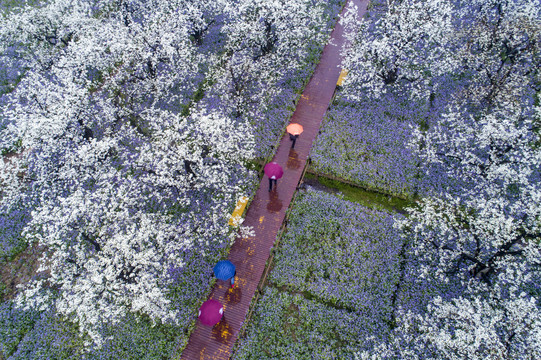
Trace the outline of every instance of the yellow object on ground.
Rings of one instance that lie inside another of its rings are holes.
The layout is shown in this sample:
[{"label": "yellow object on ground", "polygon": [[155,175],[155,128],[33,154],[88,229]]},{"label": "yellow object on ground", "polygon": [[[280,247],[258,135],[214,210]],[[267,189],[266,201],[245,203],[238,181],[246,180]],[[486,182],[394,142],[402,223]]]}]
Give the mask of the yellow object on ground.
[{"label": "yellow object on ground", "polygon": [[344,69],[342,69],[338,80],[337,82],[337,86],[342,86],[345,78],[347,76],[348,72],[348,70]]},{"label": "yellow object on ground", "polygon": [[229,225],[234,227],[238,226],[242,215],[246,206],[248,202],[248,197],[244,196],[242,196],[237,203],[237,204],[229,220]]}]

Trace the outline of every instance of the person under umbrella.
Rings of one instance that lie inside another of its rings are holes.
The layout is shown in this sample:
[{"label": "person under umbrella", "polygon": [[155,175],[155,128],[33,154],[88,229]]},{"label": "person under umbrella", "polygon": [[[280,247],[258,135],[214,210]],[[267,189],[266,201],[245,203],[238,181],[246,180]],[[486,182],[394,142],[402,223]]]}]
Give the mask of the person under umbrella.
[{"label": "person under umbrella", "polygon": [[273,181],[276,187],[277,185],[277,179],[280,179],[283,175],[283,170],[281,166],[277,163],[276,162],[273,162],[266,164],[264,168],[264,172],[269,178],[269,193],[272,189],[273,183]]},{"label": "person under umbrella", "polygon": [[302,125],[295,123],[290,123],[286,128],[287,131],[292,142],[292,144],[291,148],[294,148],[296,141],[299,136],[303,131],[303,129]]},{"label": "person under umbrella", "polygon": [[213,326],[217,324],[222,319],[224,311],[222,305],[219,301],[211,299],[204,302],[199,310],[199,319],[202,324],[209,326]]},{"label": "person under umbrella", "polygon": [[295,145],[296,141],[299,136],[299,134],[294,135],[290,134],[289,135],[290,139],[292,142],[291,148],[293,149]]},{"label": "person under umbrella", "polygon": [[231,261],[227,260],[223,260],[218,262],[215,266],[213,270],[216,277],[217,278],[221,280],[227,281],[227,280],[231,279],[231,287],[234,287],[234,280],[236,272],[236,268],[235,266]]}]

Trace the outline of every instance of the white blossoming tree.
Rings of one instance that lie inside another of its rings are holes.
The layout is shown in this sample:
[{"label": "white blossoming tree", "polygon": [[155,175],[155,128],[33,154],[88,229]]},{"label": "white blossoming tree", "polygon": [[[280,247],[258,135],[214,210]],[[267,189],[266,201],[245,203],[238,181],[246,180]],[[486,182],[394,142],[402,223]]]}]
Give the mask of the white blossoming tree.
[{"label": "white blossoming tree", "polygon": [[397,339],[373,352],[361,354],[369,358],[392,358],[397,356],[415,359],[475,359],[536,358],[540,356],[541,328],[540,294],[538,284],[541,277],[541,245],[538,241],[541,235],[541,189],[539,180],[541,176],[541,152],[537,130],[541,117],[540,107],[534,107],[535,112],[527,114],[509,104],[478,117],[456,109],[449,112],[433,131],[417,134],[426,144],[426,151],[422,155],[429,162],[446,162],[449,172],[461,185],[461,193],[444,193],[423,199],[400,224],[411,241],[411,256],[418,260],[420,281],[436,281],[440,283],[461,284],[455,291],[457,298],[436,298],[430,301],[426,313],[420,314],[404,309],[398,309],[397,316],[399,325],[395,332]]},{"label": "white blossoming tree", "polygon": [[355,100],[361,88],[377,97],[392,90],[399,91],[413,99],[426,101],[438,93],[447,98],[450,87],[456,92],[456,86],[463,88],[462,97],[492,102],[501,97],[516,98],[518,91],[541,80],[541,73],[534,64],[539,62],[539,5],[537,1],[529,0],[506,1],[500,0],[441,1],[437,0],[413,1],[390,1],[386,15],[376,21],[364,20],[360,22],[353,16],[347,16],[344,20],[347,27],[358,30],[350,32],[352,46],[345,50],[344,67],[350,71],[345,84],[346,96]]},{"label": "white blossoming tree", "polygon": [[249,127],[240,122],[234,122],[215,109],[201,109],[186,116],[178,114],[184,88],[189,86],[200,60],[193,37],[193,18],[178,9],[185,2],[117,1],[98,3],[98,7],[84,2],[57,0],[37,8],[20,11],[15,18],[1,20],[2,36],[20,45],[27,53],[17,53],[26,60],[26,74],[8,98],[4,113],[1,146],[13,154],[9,162],[0,162],[2,178],[2,208],[9,208],[22,187],[38,199],[31,220],[24,230],[24,236],[31,242],[38,242],[45,250],[41,263],[42,276],[33,281],[18,298],[19,305],[41,307],[54,306],[59,313],[72,318],[99,344],[101,325],[117,323],[127,311],[146,314],[155,321],[174,324],[178,320],[168,297],[168,269],[183,266],[181,252],[198,243],[208,243],[228,237],[227,213],[249,175],[243,164],[254,153]]},{"label": "white blossoming tree", "polygon": [[538,1],[530,0],[472,0],[465,6],[457,7],[456,34],[452,39],[456,49],[454,53],[455,63],[459,66],[454,71],[456,77],[463,77],[466,81],[465,92],[460,95],[488,106],[495,105],[501,102],[524,102],[524,106],[531,106],[527,102],[531,96],[527,92],[533,89],[540,91],[541,73],[538,65],[540,61],[541,11]]},{"label": "white blossoming tree", "polygon": [[451,273],[466,277],[474,277],[489,283],[501,268],[506,268],[508,260],[518,258],[532,266],[540,261],[539,244],[536,240],[540,233],[541,206],[537,200],[541,197],[541,189],[538,184],[541,167],[541,153],[538,147],[539,137],[535,130],[539,123],[539,107],[534,107],[535,113],[525,114],[519,109],[514,109],[512,104],[503,104],[489,113],[476,116],[464,111],[450,111],[433,130],[425,134],[418,132],[417,136],[427,144],[426,151],[420,155],[430,162],[443,162],[448,166],[450,175],[460,184],[461,194],[447,193],[437,197],[426,198],[419,209],[412,210],[413,232],[419,234],[417,254],[438,260],[438,272],[444,277]]},{"label": "white blossoming tree", "polygon": [[352,97],[368,88],[376,97],[392,89],[404,97],[430,103],[436,90],[442,99],[441,117],[427,126],[415,130],[411,143],[426,166],[427,177],[431,177],[431,166],[435,164],[446,170],[449,182],[440,187],[441,191],[425,196],[400,225],[407,234],[412,257],[418,260],[420,281],[433,281],[455,287],[455,293],[432,299],[423,314],[406,309],[397,309],[395,339],[373,351],[359,353],[360,358],[472,359],[538,358],[541,338],[539,291],[541,256],[541,180],[541,154],[539,131],[541,120],[539,102],[541,57],[541,10],[537,1],[472,0],[467,2],[395,1],[390,4],[388,13],[373,25],[360,25],[363,30],[350,50],[346,64],[350,71],[345,89],[346,96]]},{"label": "white blossoming tree", "polygon": [[226,23],[223,30],[227,37],[225,48],[226,57],[225,64],[214,76],[215,88],[219,89],[223,103],[227,105],[236,117],[243,115],[255,117],[257,112],[266,111],[261,105],[268,103],[268,99],[276,95],[280,91],[276,84],[281,74],[273,70],[283,67],[284,62],[292,74],[301,67],[312,49],[306,46],[306,42],[318,47],[324,42],[326,35],[320,29],[325,22],[324,7],[320,0],[275,0],[271,1],[259,0],[244,0],[230,3],[227,13],[231,20]]},{"label": "white blossoming tree", "polygon": [[396,336],[387,343],[378,344],[374,350],[358,352],[355,359],[410,359],[414,360],[429,359],[448,359],[452,360],[471,359],[527,359],[540,358],[541,318],[538,305],[534,299],[523,294],[516,294],[505,299],[494,297],[457,298],[447,302],[439,298],[435,298],[424,315],[412,314],[401,320],[395,331]]},{"label": "white blossoming tree", "polygon": [[351,45],[343,50],[344,54],[343,67],[349,71],[345,83],[346,97],[357,100],[359,91],[370,91],[371,95],[378,97],[391,90],[407,91],[410,97],[425,98],[434,84],[432,79],[449,72],[455,66],[455,61],[448,56],[453,50],[448,45],[453,33],[452,12],[453,2],[437,0],[417,1],[390,1],[386,15],[372,22],[370,18],[359,20],[355,15],[357,10],[351,9],[342,20],[348,30],[346,34]]},{"label": "white blossoming tree", "polygon": [[419,280],[448,284],[445,298],[437,296],[429,301],[425,312],[419,313],[407,308],[398,308],[396,313],[397,325],[392,338],[372,351],[359,352],[358,357],[365,359],[397,358],[420,359],[483,359],[538,358],[541,354],[541,319],[539,283],[541,276],[541,245],[538,240],[541,232],[541,188],[538,183],[541,176],[541,151],[536,130],[541,119],[541,109],[537,107],[528,115],[508,104],[479,117],[453,108],[433,131],[416,134],[426,142],[426,152],[422,154],[428,162],[445,161],[452,176],[460,181],[462,193],[445,193],[423,199],[417,208],[410,209],[409,216],[399,223],[409,238],[412,258],[416,259]]},{"label": "white blossoming tree", "polygon": [[188,20],[189,35],[197,45],[201,45],[204,37],[212,25],[216,23],[217,16],[222,15],[227,15],[226,7],[229,3],[228,1],[220,0],[179,0],[170,4],[172,9],[183,9],[184,14]]}]

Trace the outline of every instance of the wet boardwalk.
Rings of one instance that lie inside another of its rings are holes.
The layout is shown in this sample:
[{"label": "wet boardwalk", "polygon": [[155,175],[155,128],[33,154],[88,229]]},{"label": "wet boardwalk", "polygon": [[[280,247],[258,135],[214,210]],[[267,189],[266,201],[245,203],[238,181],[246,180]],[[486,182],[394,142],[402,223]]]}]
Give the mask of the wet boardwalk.
[{"label": "wet boardwalk", "polygon": [[[246,215],[243,225],[254,227],[255,237],[237,239],[230,252],[228,259],[236,265],[237,271],[235,288],[231,289],[228,282],[218,280],[209,297],[224,303],[224,317],[221,322],[212,328],[205,326],[198,322],[182,355],[183,360],[224,359],[230,359],[232,349],[247,315],[250,304],[262,276],[267,260],[301,176],[313,142],[317,135],[324,115],[331,101],[340,72],[340,50],[344,43],[342,26],[337,24],[331,35],[331,39],[322,54],[321,60],[298,103],[291,120],[302,125],[305,129],[296,142],[295,149],[291,149],[291,143],[287,134],[282,139],[273,161],[278,162],[284,169],[284,176],[278,180],[277,188],[268,192],[268,178],[264,176]],[[369,0],[349,0],[348,3],[355,3],[359,8],[359,16],[364,15]]]}]

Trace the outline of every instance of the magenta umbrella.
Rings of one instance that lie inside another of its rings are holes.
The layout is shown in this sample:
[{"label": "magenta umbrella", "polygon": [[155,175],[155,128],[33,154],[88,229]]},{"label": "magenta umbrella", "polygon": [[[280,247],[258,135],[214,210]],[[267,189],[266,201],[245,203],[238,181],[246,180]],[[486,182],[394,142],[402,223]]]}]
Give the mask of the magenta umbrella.
[{"label": "magenta umbrella", "polygon": [[284,172],[282,168],[279,164],[275,162],[272,162],[265,165],[264,170],[265,175],[266,175],[271,179],[279,179],[282,177]]},{"label": "magenta umbrella", "polygon": [[201,322],[205,325],[209,326],[213,326],[218,323],[221,319],[223,315],[223,308],[222,304],[218,301],[210,299],[204,302],[200,308],[199,313],[199,318]]}]

